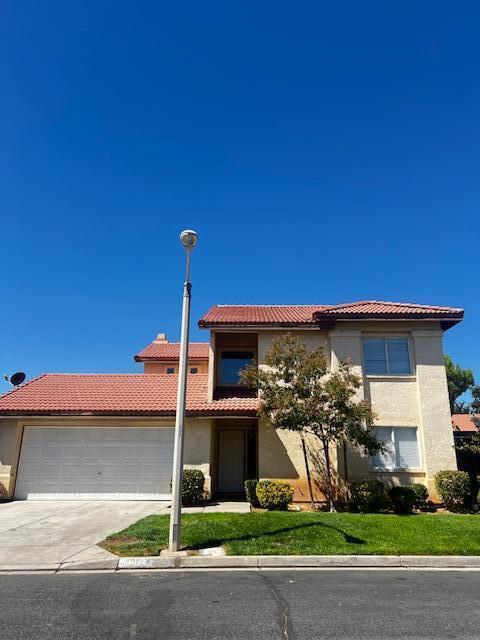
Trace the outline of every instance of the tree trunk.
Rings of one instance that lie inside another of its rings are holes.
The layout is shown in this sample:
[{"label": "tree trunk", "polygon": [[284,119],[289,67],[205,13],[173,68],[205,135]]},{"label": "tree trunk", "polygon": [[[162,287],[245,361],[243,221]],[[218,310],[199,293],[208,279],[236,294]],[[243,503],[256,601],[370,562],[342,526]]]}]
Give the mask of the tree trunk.
[{"label": "tree trunk", "polygon": [[313,509],[315,510],[315,504],[313,496],[312,486],[311,479],[309,463],[308,458],[308,454],[305,441],[304,433],[302,430],[301,437],[303,453],[306,470],[308,486],[311,504]]},{"label": "tree trunk", "polygon": [[348,484],[349,479],[348,478],[348,465],[347,448],[347,444],[345,440],[343,443],[343,448],[344,468],[344,479],[347,484]]},{"label": "tree trunk", "polygon": [[332,478],[330,462],[329,443],[328,438],[322,438],[323,446],[324,450],[326,470],[327,492],[328,507],[330,512],[335,512],[336,510],[334,505],[333,494]]}]

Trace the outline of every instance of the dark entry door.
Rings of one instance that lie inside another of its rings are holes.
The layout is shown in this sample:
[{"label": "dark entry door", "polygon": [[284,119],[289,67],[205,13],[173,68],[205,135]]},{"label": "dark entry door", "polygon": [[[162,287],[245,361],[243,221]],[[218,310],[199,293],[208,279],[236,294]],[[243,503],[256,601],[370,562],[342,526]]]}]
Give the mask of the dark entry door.
[{"label": "dark entry door", "polygon": [[239,494],[243,493],[244,489],[246,462],[246,431],[242,429],[227,429],[218,431],[218,457],[217,480],[217,489],[219,493],[226,494]]}]

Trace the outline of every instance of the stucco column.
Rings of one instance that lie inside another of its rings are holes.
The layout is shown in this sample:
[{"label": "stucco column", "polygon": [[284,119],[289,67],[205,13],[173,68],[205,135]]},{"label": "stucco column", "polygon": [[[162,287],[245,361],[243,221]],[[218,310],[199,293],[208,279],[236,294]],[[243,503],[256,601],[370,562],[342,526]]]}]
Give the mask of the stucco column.
[{"label": "stucco column", "polygon": [[443,355],[442,334],[441,330],[420,330],[412,332],[414,343],[420,421],[423,449],[423,461],[430,490],[434,491],[434,476],[439,470],[457,468],[455,454],[446,376]]},{"label": "stucco column", "polygon": [[[338,329],[329,332],[329,336],[331,348],[331,367],[332,371],[338,370],[338,366],[341,361],[349,361],[355,374],[361,377],[363,376],[362,365],[363,360],[362,349],[361,331],[357,330],[346,330]],[[364,398],[363,384],[358,393],[359,400]]]},{"label": "stucco column", "polygon": [[191,418],[186,420],[185,439],[184,464],[184,468],[189,469],[198,469],[202,471],[205,477],[205,487],[210,498],[212,493],[211,480],[212,452],[212,438],[213,420],[207,419],[193,419]]},{"label": "stucco column", "polygon": [[209,353],[208,372],[207,402],[212,402],[215,389],[215,362],[216,340],[216,335],[214,331],[210,331],[210,336]]},{"label": "stucco column", "polygon": [[[360,330],[342,329],[335,329],[329,332],[331,359],[331,370],[334,371],[338,370],[339,363],[343,361],[349,362],[352,368],[352,372],[361,378],[362,383],[356,394],[356,399],[359,401],[365,399],[365,392],[363,382],[363,362],[362,335]],[[369,460],[367,456],[363,455],[357,450],[347,446],[347,471],[345,468],[344,451],[342,446],[337,452],[337,469],[340,475],[345,479],[351,480],[353,476],[357,477],[362,475],[367,476],[369,469]]]}]

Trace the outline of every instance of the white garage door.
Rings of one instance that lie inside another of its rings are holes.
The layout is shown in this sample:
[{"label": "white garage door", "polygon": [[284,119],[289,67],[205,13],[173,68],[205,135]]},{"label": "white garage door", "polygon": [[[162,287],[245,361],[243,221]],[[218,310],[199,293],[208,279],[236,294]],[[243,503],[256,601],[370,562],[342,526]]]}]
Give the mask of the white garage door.
[{"label": "white garage door", "polygon": [[21,499],[72,499],[131,500],[170,499],[174,428],[93,428],[25,427],[17,477],[15,496]]}]

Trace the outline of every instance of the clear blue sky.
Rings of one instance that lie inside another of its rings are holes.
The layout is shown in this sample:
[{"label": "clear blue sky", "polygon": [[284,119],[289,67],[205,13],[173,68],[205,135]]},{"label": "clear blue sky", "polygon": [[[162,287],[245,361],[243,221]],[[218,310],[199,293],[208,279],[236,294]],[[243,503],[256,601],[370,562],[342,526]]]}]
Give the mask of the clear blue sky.
[{"label": "clear blue sky", "polygon": [[[193,265],[194,321],[213,303],[331,303],[370,298],[465,306],[466,321],[446,334],[446,348],[462,365],[474,368],[480,379],[479,212],[480,188],[480,37],[480,6],[475,2],[240,2],[22,1],[3,0],[0,9],[0,194],[2,262],[0,336],[0,373],[24,370],[31,377],[45,371],[139,372],[131,357],[161,330],[178,340],[184,257],[177,238],[181,228],[193,227],[201,234]],[[194,327],[193,338],[207,338]]]}]

